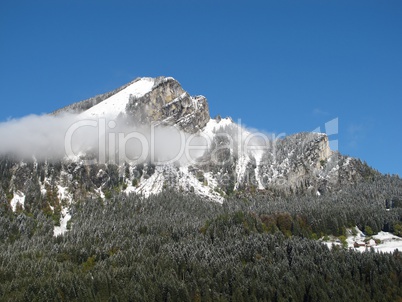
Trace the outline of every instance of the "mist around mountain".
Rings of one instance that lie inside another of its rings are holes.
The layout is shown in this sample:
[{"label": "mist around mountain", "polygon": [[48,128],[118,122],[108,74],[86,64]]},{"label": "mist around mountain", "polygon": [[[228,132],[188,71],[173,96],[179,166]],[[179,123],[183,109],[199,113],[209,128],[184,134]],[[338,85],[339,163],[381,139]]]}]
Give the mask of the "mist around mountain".
[{"label": "mist around mountain", "polygon": [[248,129],[228,118],[210,118],[207,99],[202,96],[190,96],[173,77],[139,78],[113,91],[70,105],[48,115],[27,117],[0,124],[0,229],[0,295],[4,301],[283,301],[399,301],[402,297],[402,258],[398,248],[402,242],[402,181],[398,176],[383,175],[359,160],[332,150],[326,133],[301,133],[283,136]]}]

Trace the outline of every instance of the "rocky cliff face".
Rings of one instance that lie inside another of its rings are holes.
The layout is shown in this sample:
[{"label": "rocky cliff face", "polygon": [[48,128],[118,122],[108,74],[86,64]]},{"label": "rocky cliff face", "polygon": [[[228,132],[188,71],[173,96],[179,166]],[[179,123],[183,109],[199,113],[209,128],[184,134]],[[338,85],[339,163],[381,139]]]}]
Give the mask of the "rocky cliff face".
[{"label": "rocky cliff face", "polygon": [[220,190],[226,193],[245,190],[257,191],[280,191],[285,194],[311,194],[318,195],[330,190],[337,190],[343,185],[353,183],[361,173],[356,173],[352,167],[354,165],[360,166],[362,171],[370,168],[363,168],[364,165],[359,165],[357,160],[343,156],[331,150],[327,135],[320,133],[299,133],[279,139],[269,140],[263,144],[259,143],[257,147],[245,148],[243,139],[241,148],[237,142],[231,145],[230,138],[236,136],[235,132],[242,131],[243,138],[255,135],[244,130],[239,130],[235,123],[231,122],[216,132],[211,147],[201,159],[202,164],[196,165],[199,170],[207,173],[210,178],[214,178]]},{"label": "rocky cliff face", "polygon": [[210,119],[208,103],[205,97],[201,96],[191,97],[181,86],[175,79],[171,78],[160,77],[156,79],[151,91],[142,96],[137,97],[130,94],[128,105],[126,107],[126,113],[132,122],[143,124],[157,123],[167,125],[176,125],[186,132],[193,133],[202,130]]}]

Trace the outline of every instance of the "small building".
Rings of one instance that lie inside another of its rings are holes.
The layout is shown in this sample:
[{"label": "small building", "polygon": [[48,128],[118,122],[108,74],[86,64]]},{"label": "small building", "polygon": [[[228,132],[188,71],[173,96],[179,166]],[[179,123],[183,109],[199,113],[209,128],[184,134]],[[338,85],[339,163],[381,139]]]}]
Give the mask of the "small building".
[{"label": "small building", "polygon": [[366,247],[366,246],[365,242],[361,241],[355,241],[354,243],[354,247],[357,248],[362,247]]}]

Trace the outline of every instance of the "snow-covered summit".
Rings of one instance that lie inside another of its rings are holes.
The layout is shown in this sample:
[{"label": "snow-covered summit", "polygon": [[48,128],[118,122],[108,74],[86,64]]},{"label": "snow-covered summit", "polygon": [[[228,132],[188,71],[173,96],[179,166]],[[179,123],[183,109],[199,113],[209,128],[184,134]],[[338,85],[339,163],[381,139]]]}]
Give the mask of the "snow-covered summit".
[{"label": "snow-covered summit", "polygon": [[103,101],[80,114],[80,118],[103,117],[107,117],[111,119],[116,119],[120,114],[125,112],[127,104],[129,103],[130,98],[134,97],[138,98],[143,96],[147,93],[151,91],[153,86],[154,86],[155,80],[154,78],[145,77],[143,78],[139,78],[130,85]]},{"label": "snow-covered summit", "polygon": [[182,88],[179,82],[171,77],[159,77],[155,78],[143,77],[135,80],[113,91],[71,105],[54,112],[55,115],[65,112],[79,113],[78,119],[89,119],[106,118],[110,120],[114,120],[124,116],[129,124],[142,125],[148,125],[152,124],[161,125],[175,125],[189,133],[194,133],[202,130],[210,119],[208,102],[204,96],[192,96]]}]

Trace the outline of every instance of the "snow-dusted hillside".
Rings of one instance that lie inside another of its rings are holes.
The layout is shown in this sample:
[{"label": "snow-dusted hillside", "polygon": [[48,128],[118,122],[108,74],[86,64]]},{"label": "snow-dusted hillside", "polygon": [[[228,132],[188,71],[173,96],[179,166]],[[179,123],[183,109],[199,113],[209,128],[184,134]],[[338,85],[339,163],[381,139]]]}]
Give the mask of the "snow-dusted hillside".
[{"label": "snow-dusted hillside", "polygon": [[118,116],[125,113],[127,104],[128,104],[130,97],[141,97],[152,90],[152,88],[155,82],[155,78],[151,78],[143,77],[145,78],[140,78],[133,82],[133,83],[104,101],[92,107],[84,112],[80,114],[79,118],[95,118],[106,117],[110,119],[117,119]]},{"label": "snow-dusted hillside", "polygon": [[[135,80],[113,91],[66,107],[55,112],[54,116],[64,112],[75,113],[76,121],[105,118],[116,123],[113,136],[97,137],[98,131],[94,129],[93,136],[83,131],[77,135],[80,150],[76,150],[55,164],[51,161],[38,162],[32,167],[23,162],[17,163],[9,169],[12,176],[7,190],[13,194],[10,204],[13,211],[25,206],[27,192],[37,185],[43,197],[49,204],[49,208],[60,215],[60,226],[56,227],[55,234],[62,234],[66,229],[70,204],[77,200],[88,197],[106,199],[114,193],[137,194],[147,197],[160,193],[167,188],[182,192],[192,192],[206,199],[221,203],[227,197],[237,192],[268,192],[280,190],[284,195],[297,193],[319,195],[360,179],[367,168],[355,160],[332,151],[329,146],[328,137],[322,133],[299,133],[281,138],[247,129],[237,124],[230,118],[210,118],[208,101],[202,96],[192,96],[182,88],[179,82],[170,77],[145,78]],[[136,131],[146,130],[146,139],[158,141],[155,129],[173,129],[180,133],[180,140],[171,136],[169,131],[161,131],[159,144],[155,153],[159,156],[171,152],[176,145],[184,145],[184,154],[177,160],[162,164],[150,156],[145,156],[141,162],[134,157],[120,157],[120,149],[132,151],[144,146],[137,142],[121,146],[117,141]],[[38,170],[38,165],[42,167],[41,176],[32,177]],[[100,149],[101,141],[105,143],[104,150]],[[194,138],[195,144],[186,144]],[[99,160],[103,156],[109,160]]]},{"label": "snow-dusted hillside", "polygon": [[[382,231],[377,234],[372,236],[368,236],[363,233],[357,226],[353,229],[347,229],[346,247],[353,250],[361,252],[369,251],[372,247],[376,252],[392,253],[396,250],[402,251],[402,238],[394,235],[388,232],[384,232]],[[320,240],[330,248],[332,248],[333,245],[342,246],[341,241],[335,237],[333,237],[326,241]]]}]

